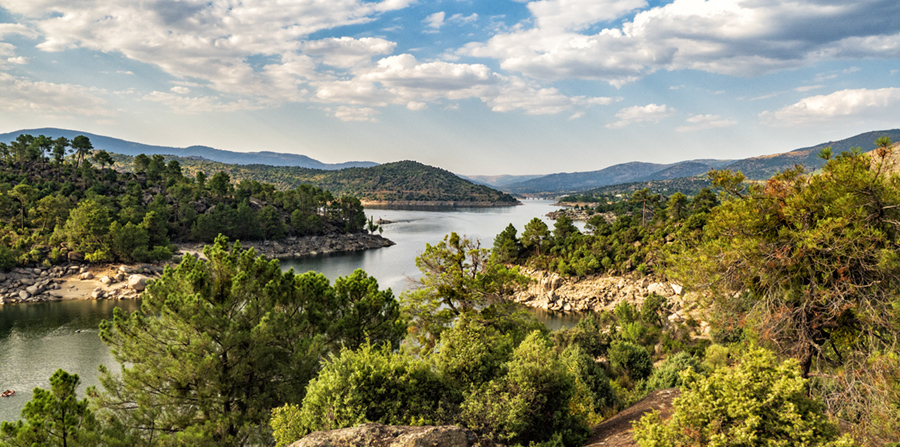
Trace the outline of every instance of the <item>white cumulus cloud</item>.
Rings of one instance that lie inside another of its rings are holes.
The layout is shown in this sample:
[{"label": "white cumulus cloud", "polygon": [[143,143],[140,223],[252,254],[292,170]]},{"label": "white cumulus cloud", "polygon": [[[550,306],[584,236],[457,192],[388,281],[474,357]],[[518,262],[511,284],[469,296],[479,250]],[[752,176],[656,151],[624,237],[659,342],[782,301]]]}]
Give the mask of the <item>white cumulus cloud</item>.
[{"label": "white cumulus cloud", "polygon": [[896,111],[897,105],[900,101],[900,88],[883,88],[881,89],[851,89],[838,91],[827,95],[820,95],[804,98],[796,103],[774,111],[763,112],[760,117],[763,122],[776,126],[786,126],[819,123],[850,118],[877,119],[881,118],[887,121],[896,121]]},{"label": "white cumulus cloud", "polygon": [[688,125],[676,127],[676,131],[681,132],[685,132],[729,127],[737,124],[736,120],[720,117],[722,116],[709,114],[704,115],[693,115],[686,120]]},{"label": "white cumulus cloud", "polygon": [[619,129],[635,123],[648,122],[652,122],[657,123],[662,120],[673,115],[676,110],[665,105],[649,104],[645,106],[634,106],[621,109],[616,115],[617,121],[606,125],[605,127],[611,129]]}]

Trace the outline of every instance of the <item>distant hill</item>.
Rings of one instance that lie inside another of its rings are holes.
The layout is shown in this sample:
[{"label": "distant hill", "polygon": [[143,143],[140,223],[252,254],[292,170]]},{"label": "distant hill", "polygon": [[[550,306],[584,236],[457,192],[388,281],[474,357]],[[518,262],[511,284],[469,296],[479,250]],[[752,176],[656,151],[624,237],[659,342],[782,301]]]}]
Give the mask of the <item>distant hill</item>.
[{"label": "distant hill", "polygon": [[900,129],[866,132],[843,140],[826,142],[810,147],[798,149],[785,153],[756,157],[740,160],[728,165],[726,169],[734,171],[740,171],[750,180],[764,180],[779,172],[798,164],[803,166],[810,171],[816,170],[824,165],[825,161],[817,156],[823,148],[831,146],[835,155],[855,147],[860,147],[864,153],[875,149],[875,140],[885,135],[895,141],[900,140]]},{"label": "distant hill", "polygon": [[376,162],[360,161],[355,161],[333,164],[324,163],[304,155],[278,153],[269,151],[245,153],[217,149],[205,146],[193,146],[182,148],[148,145],[80,131],[51,128],[39,128],[22,130],[0,134],[0,141],[7,142],[14,140],[21,134],[29,134],[34,136],[45,135],[51,138],[65,137],[71,139],[79,135],[85,135],[90,139],[95,149],[102,149],[108,152],[132,156],[141,154],[152,155],[156,154],[183,157],[198,157],[217,162],[242,165],[261,164],[276,166],[294,166],[314,169],[333,170],[354,167],[368,167],[377,166]]},{"label": "distant hill", "polygon": [[710,169],[723,166],[733,162],[730,160],[695,160],[671,164],[660,164],[640,162],[631,162],[612,166],[598,171],[554,174],[518,183],[508,185],[502,189],[510,192],[526,194],[530,193],[553,192],[558,193],[584,191],[610,185],[657,180],[664,180],[683,177],[688,177],[706,172]]},{"label": "distant hill", "polygon": [[[291,189],[303,184],[310,184],[329,191],[337,196],[346,195],[356,196],[365,203],[374,204],[449,205],[466,206],[506,206],[519,204],[514,197],[484,185],[478,185],[464,179],[449,171],[412,161],[401,161],[364,168],[347,168],[339,170],[325,170],[286,166],[225,164],[204,159],[177,157],[166,157],[178,160],[184,173],[194,176],[201,171],[210,176],[219,171],[227,173],[234,182],[253,180],[274,185],[278,190]],[[131,156],[114,155],[117,169],[132,169],[133,163]]]},{"label": "distant hill", "polygon": [[653,182],[655,188],[668,188],[663,181],[703,175],[711,169],[729,169],[733,171],[741,171],[749,180],[766,180],[776,173],[800,164],[810,171],[820,168],[825,162],[817,156],[823,148],[831,146],[835,155],[859,146],[864,153],[875,149],[874,140],[885,135],[895,141],[900,140],[900,129],[893,129],[863,133],[843,140],[826,142],[813,146],[784,153],[755,157],[739,160],[693,160],[670,164],[660,164],[633,162],[615,165],[598,171],[553,174],[521,182],[505,185],[501,189],[513,193],[523,194],[596,192],[597,188],[613,185],[631,184],[629,188],[641,182]]}]

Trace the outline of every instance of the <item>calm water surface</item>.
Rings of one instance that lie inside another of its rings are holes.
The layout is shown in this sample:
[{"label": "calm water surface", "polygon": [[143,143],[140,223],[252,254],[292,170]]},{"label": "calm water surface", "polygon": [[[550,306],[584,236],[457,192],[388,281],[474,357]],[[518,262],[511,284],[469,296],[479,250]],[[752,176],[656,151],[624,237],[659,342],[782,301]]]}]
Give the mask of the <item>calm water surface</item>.
[{"label": "calm water surface", "polygon": [[[116,366],[107,348],[99,338],[97,328],[100,321],[111,316],[113,307],[121,306],[130,311],[139,308],[136,301],[66,301],[57,302],[0,306],[0,390],[13,389],[17,394],[10,398],[0,398],[0,420],[16,420],[35,387],[50,388],[48,379],[59,367],[82,378],[81,397],[86,386],[97,385],[97,365]],[[320,256],[284,261],[282,265],[299,273],[311,270],[323,272],[331,280],[360,268],[378,279],[381,288],[389,287],[398,295],[412,286],[410,280],[419,276],[413,259],[424,250],[426,243],[436,243],[452,231],[480,240],[483,247],[490,248],[496,235],[511,223],[521,232],[525,224],[534,217],[540,217],[552,226],[544,214],[556,209],[550,201],[527,200],[523,206],[487,209],[482,208],[440,209],[417,210],[413,209],[369,209],[367,215],[393,222],[383,225],[383,235],[397,244],[390,247],[349,254]],[[578,317],[536,311],[538,317],[552,329],[573,325]]]}]

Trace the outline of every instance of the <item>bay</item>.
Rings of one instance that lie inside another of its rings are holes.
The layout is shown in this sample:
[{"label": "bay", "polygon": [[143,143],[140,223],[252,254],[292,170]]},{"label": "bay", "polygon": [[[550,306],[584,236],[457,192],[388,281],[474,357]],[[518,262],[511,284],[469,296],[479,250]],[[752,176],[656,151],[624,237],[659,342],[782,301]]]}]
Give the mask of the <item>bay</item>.
[{"label": "bay", "polygon": [[[120,306],[129,311],[136,310],[140,304],[134,301],[104,301],[81,300],[0,306],[0,390],[12,389],[16,391],[15,397],[0,398],[0,420],[17,420],[24,404],[30,399],[34,387],[49,388],[49,378],[59,367],[82,378],[79,396],[83,396],[86,386],[98,385],[97,366],[102,364],[115,368],[111,354],[98,335],[98,322],[111,316],[114,307]],[[383,224],[383,235],[395,242],[395,246],[359,252],[316,256],[282,261],[282,267],[300,273],[312,270],[322,272],[331,280],[348,275],[359,267],[378,280],[381,288],[391,288],[396,296],[412,287],[419,273],[415,265],[415,257],[422,253],[427,244],[435,244],[452,231],[480,241],[483,247],[491,248],[494,236],[512,223],[520,233],[526,223],[534,217],[540,217],[552,227],[545,214],[558,208],[545,200],[524,200],[521,206],[498,208],[398,208],[366,209],[367,216],[391,222]],[[534,311],[536,316],[551,329],[572,326],[580,316]]]}]

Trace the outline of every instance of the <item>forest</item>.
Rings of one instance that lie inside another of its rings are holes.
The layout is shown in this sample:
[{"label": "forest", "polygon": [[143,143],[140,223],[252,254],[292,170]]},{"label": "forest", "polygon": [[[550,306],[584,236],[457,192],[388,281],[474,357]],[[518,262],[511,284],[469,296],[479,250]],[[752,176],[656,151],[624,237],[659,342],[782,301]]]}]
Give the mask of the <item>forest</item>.
[{"label": "forest", "polygon": [[[417,288],[398,296],[361,270],[331,282],[314,271],[298,275],[220,235],[203,251],[208,262],[189,255],[147,286],[140,310],[128,314],[118,310],[99,330],[122,371],[102,370],[102,387],[89,389],[80,401],[76,394],[77,377],[61,370],[51,377],[51,390],[36,390],[18,422],[0,425],[0,445],[218,446],[287,445],[309,433],[371,422],[399,425],[459,424],[496,443],[526,446],[582,446],[593,426],[657,389],[681,387],[670,419],[651,412],[635,425],[634,438],[640,446],[891,445],[900,441],[900,255],[900,178],[888,164],[891,142],[883,139],[874,153],[821,151],[825,166],[814,174],[798,166],[762,182],[748,183],[738,171],[714,170],[707,175],[713,188],[690,197],[677,193],[665,198],[642,189],[620,203],[600,205],[583,234],[562,217],[551,228],[533,219],[520,235],[512,225],[495,237],[491,250],[455,232],[427,246],[415,261],[421,273]],[[575,327],[552,331],[505,298],[530,280],[519,271],[525,265],[573,276],[609,273],[662,278],[683,283],[704,310],[713,329],[709,338],[690,337],[692,320],[680,323],[667,318],[675,310],[665,298],[651,293],[639,304],[621,302],[612,311],[586,315]]]},{"label": "forest", "polygon": [[94,149],[89,139],[84,137],[50,139],[46,137],[23,134],[10,143],[0,143],[0,270],[8,270],[15,266],[56,264],[70,260],[94,262],[143,262],[167,260],[172,257],[177,242],[212,242],[218,234],[247,241],[283,239],[288,236],[362,232],[367,224],[360,199],[350,196],[336,197],[326,190],[302,183],[291,189],[281,190],[270,184],[246,179],[236,182],[224,171],[199,171],[187,176],[177,159],[167,161],[160,155],[133,157],[130,172],[113,169],[114,157],[105,151]]},{"label": "forest", "polygon": [[[304,184],[311,184],[337,195],[350,195],[365,201],[467,202],[471,203],[516,205],[518,201],[510,195],[483,185],[474,184],[448,171],[409,160],[394,162],[366,168],[356,167],[337,170],[327,170],[282,166],[226,164],[203,159],[175,157],[170,156],[165,159],[178,161],[184,172],[194,175],[198,172],[224,172],[236,181],[248,180],[272,184],[278,189],[292,189]],[[132,157],[115,154],[116,166],[124,170],[129,170],[133,164]]]}]

